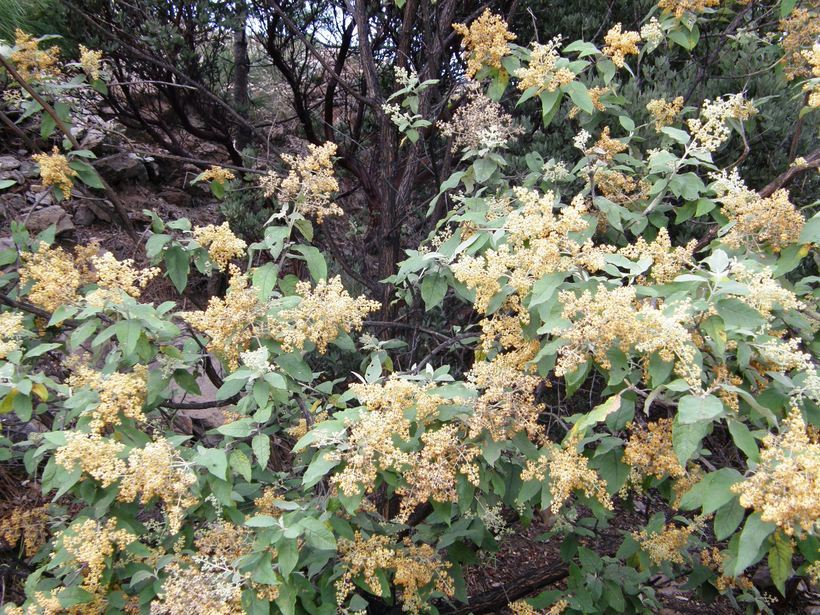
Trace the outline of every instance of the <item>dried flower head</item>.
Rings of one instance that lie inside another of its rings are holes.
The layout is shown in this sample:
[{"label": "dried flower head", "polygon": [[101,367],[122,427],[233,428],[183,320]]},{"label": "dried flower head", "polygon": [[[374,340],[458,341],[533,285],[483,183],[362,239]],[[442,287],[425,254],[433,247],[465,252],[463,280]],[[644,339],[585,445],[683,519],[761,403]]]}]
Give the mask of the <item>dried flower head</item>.
[{"label": "dried flower head", "polygon": [[80,271],[75,265],[75,260],[60,247],[52,248],[41,242],[36,252],[30,253],[23,253],[22,258],[23,263],[19,270],[21,286],[26,287],[29,283],[33,283],[27,297],[30,302],[49,311],[53,311],[62,305],[74,303],[79,299],[78,292],[82,280]]},{"label": "dried flower head", "polygon": [[710,152],[714,152],[727,141],[731,133],[730,129],[727,123],[727,119],[747,120],[758,113],[752,102],[746,100],[742,92],[714,100],[705,99],[700,112],[700,117],[688,119],[687,123],[694,145],[699,148]]},{"label": "dried flower head", "polygon": [[665,418],[647,424],[646,428],[632,427],[629,440],[625,448],[623,460],[630,468],[629,482],[637,486],[646,477],[650,476],[661,479],[667,476],[674,478],[679,478],[685,475],[686,471],[679,461],[673,448],[672,435],[672,419]]},{"label": "dried flower head", "polygon": [[26,558],[33,557],[46,542],[48,538],[50,518],[49,512],[50,504],[33,507],[29,504],[11,507],[0,519],[0,543],[4,543],[10,549],[16,547],[21,540]]},{"label": "dried flower head", "polygon": [[53,186],[59,189],[65,198],[70,198],[73,185],[73,177],[77,176],[77,172],[69,166],[69,163],[66,157],[60,153],[58,148],[54,146],[51,154],[34,154],[32,157],[39,167],[40,175],[45,186]]},{"label": "dried flower head", "polygon": [[522,92],[534,87],[537,94],[545,91],[552,92],[574,80],[575,75],[568,67],[556,68],[557,63],[561,58],[558,49],[561,43],[561,36],[557,36],[545,44],[533,43],[529,62],[526,68],[521,68],[515,71],[515,76],[519,78],[518,87]]},{"label": "dried flower head", "polygon": [[35,80],[36,81],[51,77],[60,76],[59,61],[59,49],[56,45],[44,50],[39,49],[40,40],[33,37],[18,28],[15,32],[15,47],[10,58],[19,74],[27,81]]},{"label": "dried flower head", "polygon": [[443,137],[453,138],[451,148],[453,152],[460,150],[477,150],[501,148],[506,147],[509,141],[521,133],[521,128],[515,125],[511,116],[504,111],[500,104],[486,96],[477,82],[468,82],[463,93],[465,100],[456,110],[450,122],[438,122]]},{"label": "dried flower head", "polygon": [[758,466],[750,476],[732,487],[732,491],[738,494],[741,505],[759,512],[763,521],[776,524],[788,535],[816,534],[820,527],[820,442],[810,437],[800,410],[795,406],[786,417],[780,435],[770,435],[765,439]]},{"label": "dried flower head", "polygon": [[20,334],[24,331],[23,323],[24,317],[21,312],[2,312],[0,315],[0,359],[5,359],[9,354],[18,350],[21,348]]},{"label": "dried flower head", "polygon": [[235,265],[228,265],[231,276],[228,291],[224,299],[219,297],[210,297],[206,311],[180,312],[178,316],[209,337],[208,349],[223,358],[231,371],[238,367],[240,354],[249,348],[252,341],[259,331],[256,322],[266,312],[266,305],[260,304],[256,290],[249,286],[247,277]]},{"label": "dried flower head", "polygon": [[658,133],[664,127],[671,126],[683,109],[684,99],[681,95],[670,102],[663,98],[651,100],[646,106],[647,111],[651,114],[655,122],[655,128]]},{"label": "dried flower head", "polygon": [[622,24],[618,23],[609,30],[604,38],[605,46],[603,50],[604,54],[610,57],[615,65],[620,68],[624,66],[626,55],[637,55],[639,52],[637,44],[641,40],[641,36],[638,32],[632,31],[622,31]]},{"label": "dried flower head", "polygon": [[[334,173],[332,159],[337,149],[336,143],[327,142],[320,146],[308,144],[309,153],[303,157],[283,154],[282,158],[290,168],[290,172],[279,184],[277,196],[279,200],[294,203],[296,210],[304,215],[315,217],[320,224],[326,216],[344,215],[343,209],[331,200],[331,195],[339,190],[339,185]],[[272,179],[266,179],[263,187],[266,192],[275,190]]]},{"label": "dried flower head", "polygon": [[89,434],[78,432],[65,432],[66,444],[57,449],[55,456],[56,463],[70,471],[78,467],[86,474],[101,483],[102,487],[106,487],[117,481],[123,476],[126,466],[120,455],[125,448],[123,444],[95,433]]},{"label": "dried flower head", "polygon": [[101,73],[102,51],[95,50],[91,50],[82,45],[79,46],[80,54],[80,65],[90,79],[95,81],[99,79]]},{"label": "dried flower head", "polygon": [[269,319],[270,333],[282,342],[283,349],[287,351],[304,348],[306,342],[312,342],[321,355],[326,351],[328,343],[336,339],[341,331],[348,332],[361,329],[364,318],[367,314],[380,308],[382,304],[362,297],[352,298],[342,286],[341,278],[337,276],[329,280],[320,280],[312,290],[309,282],[299,282],[296,287],[296,293],[301,299],[297,307],[280,311]]},{"label": "dried flower head", "polygon": [[516,39],[515,35],[509,31],[505,20],[499,16],[492,13],[489,9],[485,9],[484,13],[468,26],[461,24],[453,24],[453,29],[463,37],[461,44],[467,51],[467,76],[473,78],[485,65],[499,70],[503,70],[501,60],[511,51],[508,42]]},{"label": "dried flower head", "polygon": [[676,19],[680,20],[688,13],[695,14],[699,14],[704,12],[708,8],[714,7],[720,5],[720,0],[660,0],[658,5],[664,12],[673,13]]},{"label": "dried flower head", "polygon": [[117,549],[122,551],[131,543],[138,539],[135,535],[125,529],[116,529],[117,520],[111,519],[104,523],[89,519],[74,522],[69,528],[59,534],[58,538],[74,564],[83,577],[82,587],[87,590],[93,592],[98,589],[109,560]]},{"label": "dried flower head", "polygon": [[207,182],[215,182],[223,184],[235,179],[235,175],[232,171],[216,165],[213,165],[201,174],[200,181]]},{"label": "dried flower head", "polygon": [[799,78],[805,78],[812,75],[812,66],[809,58],[804,55],[804,51],[813,48],[820,36],[820,21],[815,10],[811,7],[794,8],[786,18],[780,20],[779,27],[783,35],[780,44],[784,52],[784,56],[781,61],[784,66],[785,78],[790,81]]},{"label": "dried flower head", "polygon": [[209,257],[216,265],[219,270],[225,270],[232,259],[244,256],[247,243],[232,233],[228,221],[218,226],[210,225],[202,227],[194,227],[193,235],[197,242],[208,249]]},{"label": "dried flower head", "polygon": [[98,394],[99,402],[90,413],[91,418],[90,427],[96,433],[102,433],[107,427],[120,425],[122,416],[140,423],[145,421],[143,407],[147,392],[147,367],[143,365],[135,365],[132,373],[115,372],[108,374],[94,370],[80,363],[68,379],[68,384],[73,387],[87,387]]},{"label": "dried flower head", "polygon": [[112,253],[107,252],[99,256],[95,255],[90,257],[96,279],[97,288],[86,296],[87,303],[94,306],[103,307],[107,302],[116,303],[121,303],[125,295],[135,298],[139,297],[144,289],[153,278],[160,274],[160,269],[155,267],[140,269],[135,268],[133,259],[118,260]]},{"label": "dried flower head", "polygon": [[702,521],[696,521],[690,525],[682,527],[678,527],[668,523],[663,530],[657,533],[651,534],[645,530],[631,533],[633,537],[640,545],[642,550],[646,552],[651,562],[658,566],[668,563],[683,565],[685,562],[683,554],[692,533],[701,528]]},{"label": "dried flower head", "polygon": [[427,544],[415,545],[406,539],[403,543],[393,543],[389,536],[375,535],[365,538],[357,531],[353,540],[343,539],[339,541],[339,552],[346,571],[336,582],[336,601],[340,606],[355,589],[352,578],[361,575],[367,588],[377,595],[381,594],[381,584],[377,575],[380,571],[393,573],[393,583],[399,588],[403,611],[414,614],[420,613],[428,602],[430,594],[435,591],[445,596],[452,596],[455,591],[453,582],[447,571],[450,567],[450,563],[442,560],[433,548]]}]

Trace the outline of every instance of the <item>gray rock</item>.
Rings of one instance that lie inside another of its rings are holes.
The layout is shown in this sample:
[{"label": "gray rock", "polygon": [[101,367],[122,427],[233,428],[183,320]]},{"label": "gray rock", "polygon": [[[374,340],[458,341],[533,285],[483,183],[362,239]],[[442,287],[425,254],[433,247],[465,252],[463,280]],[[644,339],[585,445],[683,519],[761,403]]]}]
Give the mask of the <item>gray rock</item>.
[{"label": "gray rock", "polygon": [[25,224],[26,228],[32,233],[39,233],[52,225],[56,225],[58,234],[74,230],[75,228],[71,216],[61,207],[56,204],[51,206],[36,210],[29,214],[27,220],[25,216],[18,216],[18,221]]},{"label": "gray rock", "polygon": [[27,160],[22,160],[20,166],[18,170],[25,178],[33,179],[39,177],[39,170],[37,165],[33,161]]},{"label": "gray rock", "polygon": [[92,128],[90,128],[83,137],[80,143],[82,148],[93,151],[97,154],[100,150],[102,145],[106,138],[106,136],[102,131]]},{"label": "gray rock", "polygon": [[28,203],[24,195],[13,193],[7,193],[5,194],[0,194],[0,218],[5,219],[13,219],[18,217],[23,212],[28,210]]},{"label": "gray rock", "polygon": [[0,172],[12,171],[18,169],[21,164],[20,160],[12,156],[0,156]]},{"label": "gray rock", "polygon": [[0,180],[6,180],[10,179],[13,180],[19,184],[25,183],[25,176],[20,171],[15,169],[16,170],[10,170],[0,171]]},{"label": "gray rock", "polygon": [[92,225],[96,221],[97,217],[92,207],[86,204],[80,204],[73,213],[73,217],[74,223],[78,226],[83,227]]},{"label": "gray rock", "polygon": [[135,154],[124,152],[101,158],[93,164],[99,174],[111,183],[116,184],[131,181],[138,183],[146,182],[148,178],[146,169],[143,163]]},{"label": "gray rock", "polygon": [[158,196],[170,204],[179,207],[183,207],[187,208],[193,206],[193,201],[192,196],[183,190],[175,189],[170,189],[160,192]]}]

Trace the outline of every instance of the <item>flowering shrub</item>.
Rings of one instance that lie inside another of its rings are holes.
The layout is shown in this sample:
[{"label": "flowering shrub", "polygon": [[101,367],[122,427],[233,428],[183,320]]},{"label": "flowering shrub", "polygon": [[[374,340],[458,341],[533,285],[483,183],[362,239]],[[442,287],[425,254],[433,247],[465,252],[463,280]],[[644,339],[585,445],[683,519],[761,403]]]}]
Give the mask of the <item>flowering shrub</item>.
[{"label": "flowering shrub", "polygon": [[[390,342],[357,334],[380,305],[345,289],[311,241],[315,223],[344,213],[335,201],[334,145],[314,146],[306,156],[286,156],[288,175],[265,174],[257,188],[283,206],[265,226],[264,239],[248,246],[225,225],[195,228],[184,218],[167,223],[152,214],[148,269],[87,247],[68,251],[15,225],[13,248],[1,253],[5,307],[0,316],[0,412],[48,426],[14,442],[0,437],[0,459],[19,459],[50,501],[42,507],[17,508],[0,522],[0,540],[22,547],[34,570],[25,581],[26,602],[4,613],[190,613],[336,613],[400,605],[406,612],[443,612],[449,603],[469,602],[464,570],[503,541],[508,524],[528,525],[548,510],[567,574],[561,587],[509,605],[514,613],[655,612],[660,608],[649,579],[657,574],[683,580],[707,598],[722,593],[756,611],[770,608],[748,572],[765,559],[774,586],[783,594],[796,574],[817,582],[820,505],[820,387],[815,360],[814,278],[801,273],[820,226],[792,203],[786,188],[758,192],[747,187],[736,165],[715,163],[731,138],[744,139],[766,107],[738,92],[689,106],[682,96],[650,102],[651,121],[639,126],[619,103],[618,90],[634,83],[634,63],[673,44],[690,50],[698,41],[698,20],[712,18],[718,1],[663,2],[638,33],[616,26],[606,34],[604,49],[583,41],[518,46],[505,21],[489,12],[455,30],[463,37],[469,80],[461,108],[441,127],[462,165],[442,186],[456,202],[429,241],[409,254],[391,281],[409,303],[418,293],[427,311],[439,310],[444,298],[470,306],[481,318],[480,329],[453,339],[473,349],[474,361],[463,374],[426,363],[404,373],[394,372]],[[578,124],[575,161],[545,161],[534,152],[518,170],[506,154],[524,135],[500,102],[512,91],[519,105],[540,103],[544,127],[563,105]],[[150,280],[165,274],[183,294],[192,264],[203,274],[228,271],[230,287],[201,310],[182,310],[172,300],[156,306],[140,297]],[[594,538],[611,528],[616,511],[632,508],[642,498],[652,498],[644,526],[631,531],[616,527],[617,543],[596,553]],[[571,395],[591,382],[599,401],[570,417],[545,402],[545,390]],[[73,169],[59,153],[39,158],[44,182],[69,195]],[[186,411],[222,407],[225,422],[204,433],[177,428]],[[56,65],[21,38],[26,77],[52,79]],[[215,166],[197,179],[217,184],[216,195],[232,189],[233,173]],[[397,105],[387,109],[403,132],[430,127]],[[213,400],[187,402],[206,377],[217,389]],[[342,371],[343,357],[356,353],[362,375]],[[424,85],[408,73],[403,101]],[[786,63],[803,51],[789,33]],[[691,241],[690,221],[714,229]],[[312,281],[290,274],[303,262]],[[645,150],[647,138],[660,138],[661,147]]]}]

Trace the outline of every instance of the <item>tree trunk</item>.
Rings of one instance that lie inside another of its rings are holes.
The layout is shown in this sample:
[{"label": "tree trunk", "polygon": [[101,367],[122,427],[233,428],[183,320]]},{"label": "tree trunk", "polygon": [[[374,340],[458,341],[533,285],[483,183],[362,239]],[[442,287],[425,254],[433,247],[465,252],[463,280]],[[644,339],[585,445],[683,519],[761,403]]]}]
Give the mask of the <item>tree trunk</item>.
[{"label": "tree trunk", "polygon": [[[249,81],[250,63],[248,52],[248,45],[246,28],[247,24],[247,8],[244,2],[237,2],[236,22],[233,35],[234,83],[233,93],[235,108],[244,118],[248,119],[250,108]],[[235,144],[237,150],[242,150],[249,142],[252,136],[250,131],[245,125],[239,125]]]}]

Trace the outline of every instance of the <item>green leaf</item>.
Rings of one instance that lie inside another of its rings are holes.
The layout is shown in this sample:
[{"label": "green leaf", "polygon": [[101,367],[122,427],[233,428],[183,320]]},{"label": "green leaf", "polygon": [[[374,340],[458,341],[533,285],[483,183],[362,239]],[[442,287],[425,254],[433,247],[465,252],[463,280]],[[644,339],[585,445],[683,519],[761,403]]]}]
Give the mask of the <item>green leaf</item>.
[{"label": "green leaf", "polygon": [[78,160],[75,160],[69,163],[69,167],[76,171],[79,178],[83,183],[92,188],[100,189],[104,189],[104,185],[100,177],[92,166],[86,162]]},{"label": "green leaf", "polygon": [[282,613],[282,615],[295,615],[295,608],[297,597],[297,589],[289,583],[283,583],[278,586],[279,593],[277,598],[275,599],[275,603]]},{"label": "green leaf", "polygon": [[178,292],[182,293],[186,287],[190,268],[190,263],[188,254],[179,246],[172,246],[164,252],[163,258],[166,268],[167,275],[171,280]]},{"label": "green leaf", "polygon": [[766,323],[765,319],[758,311],[739,300],[734,298],[720,299],[716,304],[717,312],[723,319],[727,329],[738,329],[755,330]]},{"label": "green leaf", "polygon": [[249,458],[245,453],[235,448],[230,455],[229,462],[232,469],[243,477],[246,481],[250,482],[251,480],[252,470]]},{"label": "green leaf", "polygon": [[490,178],[497,167],[496,162],[487,157],[485,157],[476,159],[472,166],[474,170],[475,179],[479,182],[485,182]]},{"label": "green leaf", "polygon": [[139,321],[133,320],[123,320],[116,323],[115,328],[116,336],[122,348],[124,355],[128,356],[134,352],[138,341],[142,331],[142,328]]},{"label": "green leaf", "polygon": [[586,113],[591,114],[594,112],[594,104],[592,99],[589,94],[587,87],[582,83],[578,81],[573,81],[566,85],[565,88],[574,104]]},{"label": "green leaf", "polygon": [[447,279],[436,274],[428,274],[423,279],[421,285],[421,295],[425,305],[425,310],[429,310],[441,303],[448,289]]},{"label": "green leaf", "polygon": [[779,531],[774,534],[773,544],[768,553],[768,564],[772,579],[779,592],[784,596],[786,595],[785,588],[785,583],[792,573],[792,564],[793,548],[790,540],[783,536],[782,532]]},{"label": "green leaf", "polygon": [[264,434],[257,434],[252,440],[252,449],[259,465],[263,468],[266,468],[270,457],[270,440],[268,436]]},{"label": "green leaf", "polygon": [[10,187],[15,185],[17,183],[16,180],[10,179],[3,179],[1,180],[0,181],[0,190],[2,190]]},{"label": "green leaf", "polygon": [[806,222],[799,236],[799,242],[805,244],[820,243],[820,213],[816,213],[813,217]]},{"label": "green leaf", "polygon": [[731,576],[739,576],[749,566],[759,559],[760,550],[765,540],[773,533],[776,528],[775,524],[762,521],[759,513],[752,513],[747,519],[740,537],[739,548],[734,570]]},{"label": "green leaf", "polygon": [[221,425],[215,429],[218,433],[235,438],[244,438],[250,435],[253,429],[253,420],[247,417],[232,422]]},{"label": "green leaf", "polygon": [[736,497],[730,489],[734,484],[742,480],[742,475],[733,468],[723,468],[708,474],[688,491],[681,499],[680,508],[684,510],[690,510],[701,507],[704,514],[710,514]]},{"label": "green leaf", "polygon": [[303,255],[308,267],[311,276],[315,282],[322,280],[327,278],[327,265],[323,256],[319,250],[312,246],[300,245],[293,248],[293,250]]},{"label": "green leaf", "polygon": [[706,420],[693,423],[685,424],[680,423],[677,416],[672,424],[672,436],[673,448],[679,461],[684,468],[686,464],[699,450],[702,439],[709,433],[712,424],[712,420]]},{"label": "green leaf", "polygon": [[738,420],[728,419],[728,428],[734,442],[738,447],[746,455],[748,459],[755,462],[759,462],[759,450],[755,439],[746,425]]},{"label": "green leaf", "polygon": [[277,561],[282,575],[287,578],[295,568],[299,557],[296,541],[295,539],[289,539],[285,538],[281,542],[277,544]]},{"label": "green leaf", "polygon": [[269,262],[262,266],[254,269],[252,276],[252,282],[254,287],[258,289],[260,296],[264,299],[269,298],[276,284],[278,277],[278,267],[275,263]]},{"label": "green leaf", "polygon": [[724,413],[724,408],[722,402],[716,397],[710,394],[703,397],[698,397],[690,395],[686,395],[679,401],[678,408],[678,413],[676,420],[682,425],[691,424],[714,419]]},{"label": "green leaf", "polygon": [[714,527],[715,537],[719,540],[724,540],[733,534],[745,517],[746,509],[740,505],[737,499],[732,499],[717,510],[714,520]]},{"label": "green leaf", "polygon": [[600,422],[605,420],[607,416],[615,412],[620,408],[621,402],[621,397],[619,394],[611,397],[580,418],[573,426],[565,437],[565,441],[570,441],[583,435],[588,428]]},{"label": "green leaf", "polygon": [[197,451],[197,455],[194,458],[194,462],[208,469],[209,472],[218,478],[226,481],[226,475],[228,463],[225,451],[221,449],[207,449],[200,446]]},{"label": "green leaf", "polygon": [[329,526],[324,522],[318,519],[310,517],[305,517],[300,523],[304,530],[304,535],[308,543],[316,549],[325,550],[335,550],[337,546],[335,537]]},{"label": "green leaf", "polygon": [[334,467],[340,463],[340,460],[335,459],[331,456],[327,458],[330,454],[324,450],[319,450],[314,456],[303,477],[303,487],[310,488],[323,479]]}]

